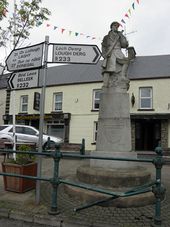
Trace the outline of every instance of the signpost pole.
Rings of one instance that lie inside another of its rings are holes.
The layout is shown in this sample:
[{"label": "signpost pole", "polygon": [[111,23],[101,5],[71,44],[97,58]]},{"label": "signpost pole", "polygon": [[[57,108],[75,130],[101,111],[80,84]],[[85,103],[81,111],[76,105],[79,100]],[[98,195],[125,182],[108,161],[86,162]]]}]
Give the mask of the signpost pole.
[{"label": "signpost pole", "polygon": [[[13,91],[13,150],[16,151],[16,118],[15,120],[16,116],[15,117],[16,113],[16,108],[15,110],[16,103],[16,99],[15,101],[16,97],[16,93],[14,89]],[[16,0],[14,0],[14,31],[16,31]],[[13,47],[15,50],[16,41],[16,37],[15,35],[14,35],[13,39],[14,37],[13,43]],[[16,153],[13,153],[13,156],[15,160],[16,158]]]},{"label": "signpost pole", "polygon": [[[43,74],[43,81],[40,98],[40,111],[39,134],[39,141],[38,152],[42,152],[43,136],[44,117],[45,97],[46,83],[47,69],[48,51],[49,40],[49,36],[46,36],[45,39],[44,60],[44,62],[43,67],[44,65]],[[36,186],[36,204],[39,204],[40,202],[40,181],[37,181]],[[38,163],[37,176],[40,177],[41,177],[42,162],[42,158],[40,155],[38,159]]]},{"label": "signpost pole", "polygon": [[[16,106],[15,108],[16,104],[16,99],[15,101],[16,97],[16,93],[14,89],[13,91],[13,150],[16,151],[16,118],[15,120],[16,116]],[[13,156],[15,160],[16,158],[16,153],[13,153]]]}]

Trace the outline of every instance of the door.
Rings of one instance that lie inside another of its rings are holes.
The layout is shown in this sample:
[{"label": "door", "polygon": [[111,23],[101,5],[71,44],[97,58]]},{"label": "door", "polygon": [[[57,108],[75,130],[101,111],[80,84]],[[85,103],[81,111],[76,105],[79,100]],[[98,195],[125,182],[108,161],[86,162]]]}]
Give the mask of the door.
[{"label": "door", "polygon": [[161,122],[160,120],[146,119],[140,119],[142,120],[137,120],[135,124],[135,150],[148,151],[153,151],[158,144],[158,143],[161,139]]},{"label": "door", "polygon": [[47,125],[47,133],[52,136],[60,137],[60,138],[64,139],[64,134],[65,130],[64,132],[65,129],[64,124],[58,124],[54,125]]}]

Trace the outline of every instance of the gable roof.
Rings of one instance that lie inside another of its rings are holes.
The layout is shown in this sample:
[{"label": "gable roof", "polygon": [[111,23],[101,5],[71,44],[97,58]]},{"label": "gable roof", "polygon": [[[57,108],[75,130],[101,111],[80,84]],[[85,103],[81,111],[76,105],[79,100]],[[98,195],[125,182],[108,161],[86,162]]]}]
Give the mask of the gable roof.
[{"label": "gable roof", "polygon": [[166,78],[170,77],[170,55],[159,55],[155,56],[140,56],[136,57],[134,61],[132,61],[129,67],[128,74],[129,79],[141,79]]},{"label": "gable roof", "polygon": [[[84,83],[97,82],[102,81],[101,69],[101,65],[100,61],[97,65],[77,64],[64,65],[53,67],[48,68],[47,75],[47,86],[56,85],[62,85],[80,83]],[[40,84],[41,86],[42,82],[40,79]]]},{"label": "gable roof", "polygon": [[[47,86],[58,85],[74,84],[79,83],[102,82],[101,67],[101,65],[102,61],[99,61],[97,65],[74,64],[57,66],[56,67],[52,67],[48,69],[47,77]],[[131,63],[128,69],[128,76],[130,80],[147,79],[166,78],[170,78],[170,55],[159,55],[155,56],[137,56]],[[41,81],[40,84],[41,86]]]}]

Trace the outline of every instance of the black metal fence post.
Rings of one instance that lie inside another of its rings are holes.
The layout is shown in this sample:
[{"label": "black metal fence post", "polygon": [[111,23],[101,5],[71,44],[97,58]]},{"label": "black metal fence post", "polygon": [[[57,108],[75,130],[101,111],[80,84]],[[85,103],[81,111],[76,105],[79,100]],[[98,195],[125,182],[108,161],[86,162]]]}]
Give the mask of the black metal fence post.
[{"label": "black metal fence post", "polygon": [[80,151],[80,155],[85,155],[85,139],[83,137],[81,146]]},{"label": "black metal fence post", "polygon": [[163,152],[161,146],[159,145],[155,150],[155,151],[157,155],[153,162],[155,166],[156,170],[156,185],[153,186],[152,190],[155,196],[156,200],[155,209],[154,224],[157,225],[161,226],[162,221],[161,218],[161,200],[164,198],[166,189],[164,187],[161,182],[161,173],[162,167],[164,163],[163,157]]},{"label": "black metal fence post", "polygon": [[57,200],[59,199],[57,198],[58,196],[59,177],[59,164],[61,156],[62,156],[60,150],[60,146],[58,145],[56,145],[56,149],[55,150],[54,155],[52,155],[52,156],[54,160],[54,168],[53,177],[51,181],[52,187],[53,187],[52,192],[52,196],[51,207],[48,213],[53,215],[58,214],[59,214]]}]

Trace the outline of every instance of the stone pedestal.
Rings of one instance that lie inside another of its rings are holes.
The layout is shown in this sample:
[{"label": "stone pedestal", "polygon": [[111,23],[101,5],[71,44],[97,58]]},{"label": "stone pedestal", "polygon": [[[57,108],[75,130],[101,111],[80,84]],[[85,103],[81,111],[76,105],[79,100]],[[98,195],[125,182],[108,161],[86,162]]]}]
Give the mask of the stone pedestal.
[{"label": "stone pedestal", "polygon": [[103,88],[100,101],[100,107],[98,125],[98,130],[96,146],[96,150],[99,151],[111,151],[111,153],[116,152],[126,152],[131,151],[131,134],[130,119],[129,100],[129,96],[126,90],[114,87],[109,87],[111,88]]}]

